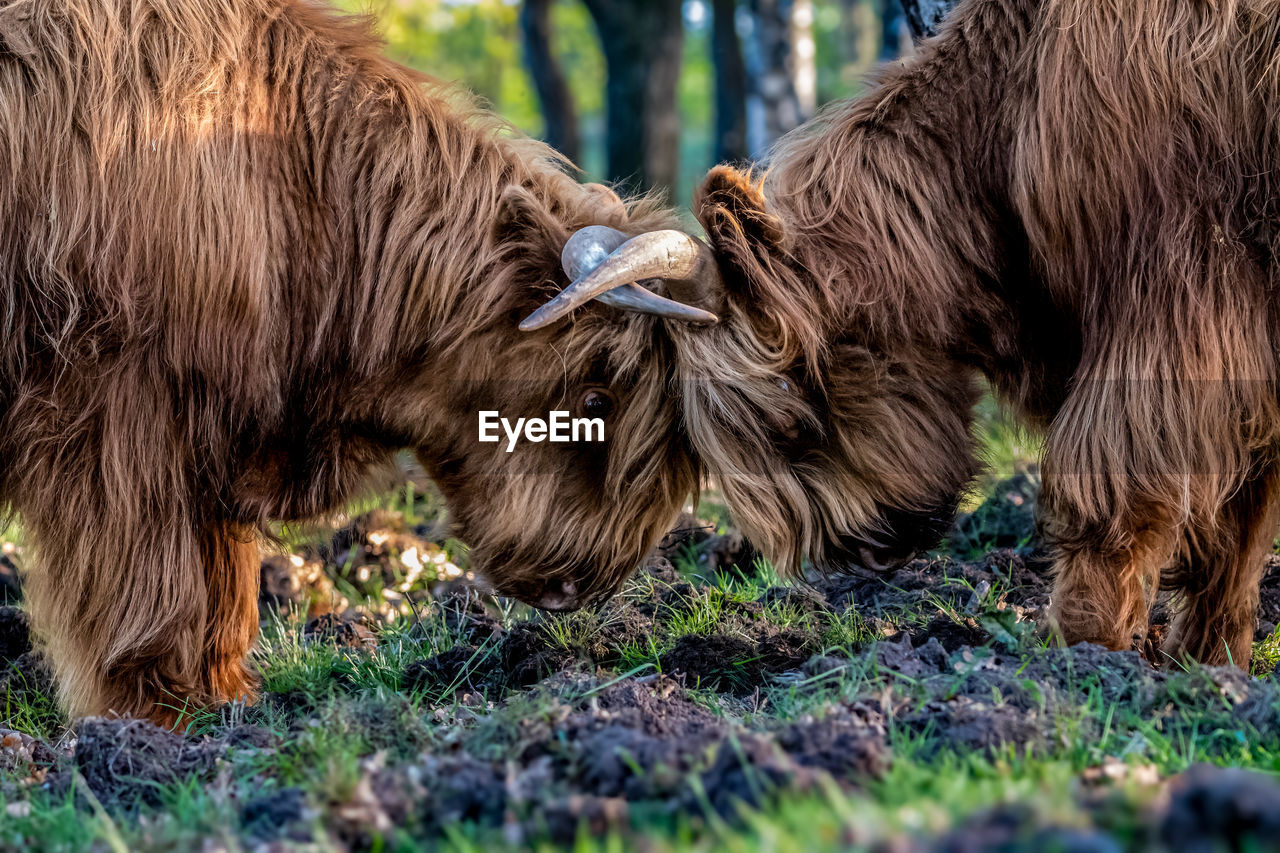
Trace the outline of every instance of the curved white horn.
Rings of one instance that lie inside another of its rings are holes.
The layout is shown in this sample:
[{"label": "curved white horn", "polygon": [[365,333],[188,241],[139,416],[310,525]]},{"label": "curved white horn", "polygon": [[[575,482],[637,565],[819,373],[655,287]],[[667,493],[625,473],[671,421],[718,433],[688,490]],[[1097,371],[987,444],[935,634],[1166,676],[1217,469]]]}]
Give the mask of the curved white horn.
[{"label": "curved white horn", "polygon": [[[581,279],[598,267],[615,251],[629,240],[628,234],[607,226],[595,225],[586,227],[576,232],[565,245],[561,255],[562,267],[571,280]],[[715,322],[715,318],[707,312],[659,295],[638,283],[621,285],[596,297],[598,301],[619,309],[693,322]]]},{"label": "curved white horn", "polygon": [[583,277],[599,266],[616,250],[628,241],[629,237],[626,233],[607,226],[593,225],[581,229],[574,233],[566,243],[561,254],[562,269],[574,281]]},{"label": "curved white horn", "polygon": [[616,243],[621,232],[601,226],[592,226],[578,232],[566,245],[561,257],[567,273],[575,278],[575,282],[523,321],[519,328],[525,332],[541,328],[563,317],[587,301],[597,299],[620,308],[700,323],[718,323],[717,315],[657,295],[634,283],[648,279],[689,280],[718,277],[714,259],[705,244],[681,232],[672,230],[646,233],[626,241],[597,262],[600,253]]}]

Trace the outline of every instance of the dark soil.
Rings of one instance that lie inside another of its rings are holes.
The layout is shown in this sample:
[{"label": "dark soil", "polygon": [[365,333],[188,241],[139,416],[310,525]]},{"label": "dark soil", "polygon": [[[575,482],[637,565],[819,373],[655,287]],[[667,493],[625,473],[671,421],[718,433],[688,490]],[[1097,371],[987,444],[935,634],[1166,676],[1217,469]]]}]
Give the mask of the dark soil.
[{"label": "dark soil", "polygon": [[31,645],[29,620],[25,612],[14,606],[0,606],[0,661],[12,661],[31,650]]},{"label": "dark soil", "polygon": [[157,806],[161,803],[162,786],[191,778],[208,779],[226,748],[210,741],[191,740],[142,720],[124,719],[89,718],[79,721],[73,760],[57,772],[52,788],[70,788],[79,779],[103,806],[128,811],[143,805]]},{"label": "dark soil", "polygon": [[330,613],[312,619],[305,625],[303,635],[308,639],[356,649],[369,649],[377,646],[376,634],[357,618],[346,618]]},{"label": "dark soil", "polygon": [[1224,769],[1208,765],[1196,765],[1171,784],[1169,805],[1160,826],[1160,840],[1172,849],[1209,851],[1223,848],[1223,841],[1228,842],[1230,849],[1248,849],[1247,840],[1273,846],[1280,837],[1280,787],[1273,777],[1256,772],[1231,768]]},{"label": "dark soil", "polygon": [[294,831],[297,825],[307,821],[315,811],[308,803],[306,792],[296,787],[287,787],[252,799],[242,808],[240,817],[242,826],[250,837],[256,840],[280,838],[302,842],[307,840],[307,834]]},{"label": "dark soil", "polygon": [[[408,664],[403,689],[467,705],[473,694],[500,703],[530,696],[553,697],[551,709],[540,711],[494,749],[420,757],[410,785],[402,772],[378,769],[370,782],[388,819],[401,815],[437,828],[456,820],[509,828],[514,815],[522,833],[569,842],[582,825],[596,832],[625,824],[638,807],[671,815],[714,814],[731,820],[743,806],[761,806],[779,794],[818,790],[827,782],[858,790],[882,778],[894,764],[893,729],[920,744],[912,760],[933,760],[949,754],[988,756],[1050,752],[1058,742],[1065,712],[1083,740],[1100,736],[1105,721],[1077,717],[1081,685],[1159,725],[1168,736],[1199,731],[1206,722],[1186,709],[1214,707],[1220,731],[1274,732],[1277,689],[1232,669],[1204,670],[1195,678],[1158,671],[1137,652],[1112,652],[1089,646],[1027,653],[1050,592],[1043,559],[1006,549],[974,562],[922,558],[885,577],[860,573],[763,591],[754,599],[723,604],[710,630],[671,636],[669,626],[711,607],[720,591],[671,577],[669,564],[659,559],[631,594],[594,613],[562,617],[539,616],[507,626],[478,596],[446,597],[434,606],[459,641],[446,651]],[[860,666],[859,655],[869,655],[884,682],[900,687],[836,703],[818,715],[747,728],[710,709],[702,698],[711,693],[718,702],[760,702],[762,690],[836,675]],[[1113,850],[1115,842],[1100,832],[1046,828],[1037,817],[1012,808],[976,815],[959,830],[936,841],[938,849],[969,850],[1019,841],[1072,849]],[[1196,831],[1217,839],[1271,831],[1265,809],[1280,789],[1271,783],[1246,796],[1228,777],[1215,777],[1208,791],[1190,774],[1171,790],[1200,804]],[[824,648],[821,629],[852,607],[880,637],[865,647]],[[650,640],[662,642],[651,672],[615,681],[608,671]],[[1144,831],[1163,833],[1172,816],[1162,811]],[[1214,806],[1212,796],[1243,799],[1233,805]],[[778,625],[782,611],[799,623]],[[301,809],[292,793],[283,802]]]},{"label": "dark soil", "polygon": [[990,497],[971,513],[960,514],[947,538],[948,551],[963,557],[974,557],[993,549],[1015,548],[1030,552],[1040,545],[1035,510],[1040,491],[1039,471],[1034,466],[996,485]]},{"label": "dark soil", "polygon": [[1280,556],[1274,555],[1268,557],[1267,567],[1261,582],[1258,624],[1255,635],[1255,640],[1263,640],[1273,634],[1280,623]]},{"label": "dark soil", "polygon": [[16,604],[22,600],[22,586],[19,568],[11,558],[4,554],[0,554],[0,604]]}]

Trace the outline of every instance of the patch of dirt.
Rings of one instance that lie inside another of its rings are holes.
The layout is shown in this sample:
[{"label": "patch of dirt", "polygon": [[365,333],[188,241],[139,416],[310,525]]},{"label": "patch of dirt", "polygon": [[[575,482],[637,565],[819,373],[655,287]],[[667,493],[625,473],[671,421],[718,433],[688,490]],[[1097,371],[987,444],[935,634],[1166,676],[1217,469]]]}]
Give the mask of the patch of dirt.
[{"label": "patch of dirt", "polygon": [[310,620],[304,628],[304,637],[314,642],[321,642],[359,650],[369,650],[377,647],[377,637],[371,629],[356,618],[342,617],[329,613]]},{"label": "patch of dirt", "polygon": [[310,840],[310,833],[300,825],[311,820],[316,813],[316,809],[310,805],[305,792],[298,787],[287,787],[252,799],[243,806],[240,815],[241,825],[252,839],[261,841],[284,840],[303,842]]},{"label": "patch of dirt", "polygon": [[271,615],[286,616],[299,611],[309,620],[332,613],[335,609],[343,611],[350,605],[337,591],[321,560],[309,560],[299,555],[268,555],[261,562],[259,609],[263,619]]},{"label": "patch of dirt", "polygon": [[1258,628],[1254,639],[1261,640],[1273,634],[1280,623],[1280,555],[1270,555],[1267,559],[1264,574],[1261,582],[1258,618]]},{"label": "patch of dirt", "polygon": [[981,647],[992,641],[992,635],[984,629],[972,618],[965,618],[959,621],[940,615],[930,620],[927,624],[910,632],[909,636],[913,646],[922,647],[931,641],[936,642],[948,653],[967,647]]},{"label": "patch of dirt", "polygon": [[914,647],[912,637],[908,635],[903,635],[895,641],[880,642],[875,649],[875,661],[881,669],[911,678],[941,673],[949,669],[949,652],[935,637],[931,637],[918,648]]},{"label": "patch of dirt", "polygon": [[40,652],[33,650],[24,653],[12,660],[0,660],[0,703],[0,707],[11,707],[24,704],[39,704],[54,695],[53,673]]},{"label": "patch of dirt", "polygon": [[623,798],[576,794],[543,805],[537,818],[530,821],[533,828],[542,832],[559,843],[568,844],[577,839],[579,832],[585,832],[588,837],[600,837],[609,832],[623,828],[628,824],[629,809],[627,801]]},{"label": "patch of dirt", "polygon": [[779,629],[769,623],[747,623],[737,632],[702,635],[688,635],[678,638],[672,648],[659,658],[662,671],[671,674],[689,686],[734,693],[750,693],[761,685],[767,674],[797,669],[805,663],[817,649],[817,641],[813,634],[790,628]]},{"label": "patch of dirt", "polygon": [[0,661],[13,661],[31,650],[30,624],[26,613],[14,606],[0,606]]},{"label": "patch of dirt", "polygon": [[535,622],[527,622],[516,625],[507,634],[501,645],[501,663],[508,684],[514,687],[528,687],[570,665],[577,658],[572,651],[556,644],[548,637],[541,625]]},{"label": "patch of dirt", "polygon": [[661,656],[660,663],[663,673],[669,673],[689,686],[713,690],[752,689],[747,686],[753,672],[758,675],[759,670],[752,665],[757,658],[756,645],[744,637],[725,634],[713,634],[708,636],[690,635],[679,638],[672,649]]},{"label": "patch of dirt", "polygon": [[480,690],[491,672],[488,658],[492,655],[466,643],[459,643],[448,650],[431,658],[412,662],[406,667],[404,677],[404,689],[410,692],[426,690],[442,691],[463,689]]},{"label": "patch of dirt", "polygon": [[[581,830],[601,834],[652,814],[700,826],[713,815],[734,820],[743,806],[763,806],[779,794],[838,788],[873,792],[895,763],[890,730],[911,739],[913,762],[954,754],[1044,753],[1057,748],[1068,721],[1073,738],[1097,738],[1107,723],[1081,714],[1082,697],[1121,708],[1176,743],[1191,741],[1210,756],[1217,743],[1272,742],[1280,689],[1230,669],[1156,670],[1137,652],[1113,652],[1089,645],[1048,650],[1029,640],[1048,603],[1050,584],[1044,561],[1032,550],[1005,548],[972,562],[929,557],[882,575],[865,572],[766,589],[753,601],[739,601],[722,586],[684,579],[662,555],[650,561],[629,593],[585,614],[522,616],[516,621],[477,588],[446,583],[403,593],[423,621],[392,638],[433,650],[444,632],[455,645],[389,676],[387,689],[342,692],[338,698],[298,693],[267,696],[248,720],[284,719],[287,732],[328,723],[329,702],[347,702],[339,723],[359,732],[363,746],[357,777],[321,790],[268,776],[237,808],[241,835],[256,845],[307,841],[318,825],[343,849],[372,848],[393,826],[429,838],[472,822],[517,846],[546,838],[570,844]],[[41,749],[64,792],[77,772],[108,809],[128,811],[158,803],[157,786],[192,776],[203,782],[240,759],[230,750],[283,750],[291,736],[253,725],[216,728],[214,738],[194,741],[133,720],[84,720],[73,757],[61,756],[38,741],[17,739],[11,752],[24,761]],[[1150,839],[1228,847],[1280,835],[1280,786],[1256,777],[1195,768],[1169,785],[1167,797],[1139,818]],[[403,552],[426,539],[400,519],[374,513],[341,530],[331,549],[281,564],[264,562],[264,613],[313,606],[315,590],[405,583]],[[1034,810],[1009,804],[973,815],[941,837],[911,839],[921,849],[965,850],[1024,846],[1112,850],[1112,839],[1094,830],[1057,827]],[[18,690],[49,691],[48,674],[30,648],[23,614],[0,607],[0,700]],[[367,650],[396,664],[398,644],[379,649],[370,627],[340,607],[312,615],[303,632],[310,641]],[[1280,619],[1280,564],[1276,559],[1264,583],[1258,630]],[[854,639],[828,640],[827,628],[852,607],[860,618]],[[1105,807],[1099,773],[1082,776],[1078,801]],[[695,529],[693,542],[707,554],[715,540]],[[1151,641],[1168,619],[1161,603]],[[0,765],[8,759],[0,732]],[[301,577],[316,570],[324,581]]]},{"label": "patch of dirt", "polygon": [[928,733],[935,736],[931,742],[934,752],[949,749],[960,755],[975,753],[993,755],[1010,745],[1017,747],[1020,753],[1025,747],[1042,747],[1047,737],[1048,725],[1037,712],[1023,709],[1011,704],[993,704],[975,700],[967,696],[957,696],[949,700],[936,700],[926,704],[903,720],[908,730],[919,734]]},{"label": "patch of dirt", "polygon": [[500,638],[505,632],[492,597],[480,594],[474,588],[459,587],[447,591],[435,600],[433,606],[442,617],[445,627],[471,644],[478,645]]},{"label": "patch of dirt", "polygon": [[130,810],[140,805],[158,806],[161,801],[161,786],[189,778],[206,779],[212,775],[218,758],[224,751],[222,746],[209,741],[189,741],[179,734],[165,730],[147,721],[131,719],[86,718],[80,721],[73,759],[74,774],[68,769],[59,771],[60,784],[70,789],[77,775],[105,808]]},{"label": "patch of dirt", "polygon": [[939,853],[968,853],[991,850],[1045,850],[1066,853],[1120,853],[1124,848],[1109,835],[1099,830],[1047,825],[1045,820],[1026,804],[1008,804],[982,811],[968,818],[957,828],[930,843],[920,844],[913,849],[930,850]]},{"label": "patch of dirt", "polygon": [[712,811],[721,816],[735,816],[743,806],[757,810],[783,790],[790,796],[817,791],[823,774],[812,768],[801,765],[771,737],[754,733],[741,733],[720,744],[715,761],[700,777],[700,790],[685,797],[690,808],[704,798]]},{"label": "patch of dirt", "polygon": [[1252,771],[1201,764],[1192,767],[1170,783],[1168,804],[1159,828],[1160,839],[1170,849],[1193,850],[1234,850],[1269,849],[1280,837],[1280,785],[1273,776]]},{"label": "patch of dirt", "polygon": [[620,650],[628,645],[643,648],[656,629],[653,619],[634,607],[624,603],[620,604],[610,603],[601,611],[598,628],[587,638],[583,652],[599,665],[610,665],[618,661]]},{"label": "patch of dirt", "polygon": [[723,730],[723,722],[702,706],[690,701],[684,691],[670,678],[660,677],[643,682],[633,679],[610,686],[592,699],[591,705],[596,716],[642,731],[653,736],[669,736],[676,735],[700,737]]},{"label": "patch of dirt", "polygon": [[799,765],[824,771],[839,781],[857,785],[882,777],[889,768],[891,761],[890,751],[886,741],[887,731],[885,717],[879,709],[867,703],[859,703],[852,706],[842,706],[820,719],[805,718],[789,725],[777,734],[778,743]]},{"label": "patch of dirt", "polygon": [[1041,485],[1038,467],[1031,466],[1026,470],[997,484],[991,490],[991,495],[973,512],[959,514],[947,538],[948,551],[962,555],[982,553],[992,549],[1014,548],[1033,550],[1039,541],[1035,512]]},{"label": "patch of dirt", "polygon": [[670,561],[661,553],[648,559],[638,572],[638,577],[644,580],[657,583],[673,584],[681,581],[681,574]]},{"label": "patch of dirt", "polygon": [[0,603],[7,604],[19,604],[23,599],[22,581],[18,566],[8,554],[0,553]]},{"label": "patch of dirt", "polygon": [[418,810],[428,830],[438,831],[465,822],[473,822],[483,826],[502,825],[508,802],[508,790],[503,769],[500,765],[479,760],[466,754],[444,755],[425,755],[419,766],[423,797]]},{"label": "patch of dirt", "polygon": [[979,562],[959,562],[948,557],[916,559],[899,569],[883,574],[860,569],[815,580],[814,587],[838,613],[852,606],[865,616],[922,609],[935,610],[940,605],[963,611],[969,608],[978,590],[988,590],[997,585],[1003,590],[1002,603],[1014,609],[1025,619],[1036,619],[1048,604],[1051,588],[1047,564],[1038,554],[1025,555],[1009,549],[993,551]]},{"label": "patch of dirt", "polygon": [[831,612],[831,608],[827,600],[820,591],[807,584],[798,583],[794,585],[771,587],[762,593],[756,602],[764,607],[776,607],[788,609],[798,613],[817,614],[826,614]]},{"label": "patch of dirt", "polygon": [[253,750],[266,750],[276,748],[280,742],[280,738],[278,734],[267,728],[261,726],[249,724],[239,724],[226,729],[220,734],[219,739],[224,745],[232,749]]}]

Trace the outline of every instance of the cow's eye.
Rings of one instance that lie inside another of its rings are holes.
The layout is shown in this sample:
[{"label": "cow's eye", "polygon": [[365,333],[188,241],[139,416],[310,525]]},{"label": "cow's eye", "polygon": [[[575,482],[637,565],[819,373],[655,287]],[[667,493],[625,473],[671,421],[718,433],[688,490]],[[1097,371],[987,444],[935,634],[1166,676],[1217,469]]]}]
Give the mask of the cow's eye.
[{"label": "cow's eye", "polygon": [[615,399],[609,391],[602,389],[592,389],[585,392],[581,401],[581,410],[583,415],[590,418],[606,418],[613,412],[615,405]]}]

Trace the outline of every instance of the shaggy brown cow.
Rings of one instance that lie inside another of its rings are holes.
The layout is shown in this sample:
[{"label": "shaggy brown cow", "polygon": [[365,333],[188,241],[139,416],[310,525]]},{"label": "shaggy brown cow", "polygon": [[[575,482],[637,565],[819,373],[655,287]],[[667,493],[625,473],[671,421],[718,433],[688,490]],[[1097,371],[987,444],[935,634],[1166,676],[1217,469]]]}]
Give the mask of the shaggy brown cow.
[{"label": "shaggy brown cow", "polygon": [[[580,186],[546,147],[510,134],[495,120],[382,57],[366,27],[299,0],[2,0],[0,11],[0,502],[18,513],[36,554],[28,588],[32,615],[53,660],[62,699],[71,713],[133,713],[171,722],[182,705],[253,696],[254,682],[243,661],[257,630],[257,534],[268,520],[311,517],[343,506],[373,466],[413,447],[438,481],[462,534],[499,589],[543,606],[565,607],[612,590],[665,531],[697,481],[667,388],[673,353],[654,343],[654,321],[602,308],[562,332],[520,336],[515,324],[561,285],[560,251],[570,232],[595,223],[635,231],[662,228],[667,215],[642,205],[628,210],[607,189]],[[563,408],[607,418],[606,442],[591,445],[527,444],[514,451],[476,441],[478,409],[525,417]],[[676,317],[711,319],[636,290],[620,302]]]},{"label": "shaggy brown cow", "polygon": [[[966,0],[918,55],[888,69],[871,95],[834,109],[781,144],[761,182],[724,167],[710,174],[695,204],[724,276],[699,302],[725,319],[707,330],[670,324],[666,345],[676,352],[685,426],[702,465],[723,487],[751,539],[780,565],[879,565],[900,560],[944,524],[975,464],[969,431],[976,376],[982,373],[1031,423],[1047,431],[1043,510],[1058,562],[1054,614],[1066,641],[1091,640],[1121,649],[1146,635],[1151,598],[1162,582],[1181,591],[1183,606],[1165,651],[1210,662],[1249,662],[1262,557],[1280,524],[1277,256],[1280,234],[1280,1],[1272,0]],[[537,328],[642,269],[650,257],[634,251],[605,264],[525,324]]]}]

